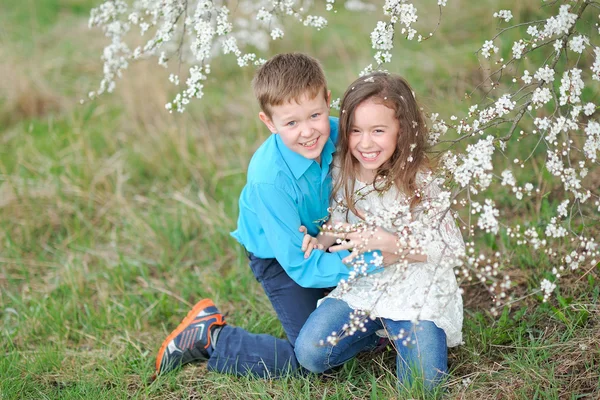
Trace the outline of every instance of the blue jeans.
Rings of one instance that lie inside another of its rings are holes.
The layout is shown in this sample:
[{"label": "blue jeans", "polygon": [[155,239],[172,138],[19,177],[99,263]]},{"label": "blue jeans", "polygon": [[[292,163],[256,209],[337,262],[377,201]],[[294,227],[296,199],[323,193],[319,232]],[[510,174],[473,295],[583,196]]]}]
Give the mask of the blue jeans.
[{"label": "blue jeans", "polygon": [[283,326],[288,339],[279,339],[266,334],[253,334],[241,328],[225,325],[219,334],[218,339],[207,366],[209,370],[241,376],[246,375],[268,378],[275,378],[290,373],[301,371],[305,372],[301,367],[295,357],[294,346],[300,330],[311,313],[315,310],[317,301],[325,296],[325,289],[303,288],[290,278],[280,265],[276,259],[262,259],[249,254],[250,266],[255,277],[261,284]]},{"label": "blue jeans", "polygon": [[342,338],[334,347],[325,341],[334,331],[339,336],[342,332],[342,327],[349,322],[349,314],[354,311],[342,300],[327,298],[309,317],[297,340],[295,349],[297,358],[300,364],[311,372],[320,373],[342,364],[351,359],[372,342],[378,330],[385,329],[389,336],[399,336],[392,340],[398,353],[396,359],[397,375],[401,385],[411,386],[416,379],[424,379],[424,387],[430,389],[436,386],[444,380],[448,372],[446,334],[431,321],[419,321],[418,326],[409,321],[398,321],[382,318],[372,320],[368,318],[364,323],[365,331],[358,331],[353,335]]}]

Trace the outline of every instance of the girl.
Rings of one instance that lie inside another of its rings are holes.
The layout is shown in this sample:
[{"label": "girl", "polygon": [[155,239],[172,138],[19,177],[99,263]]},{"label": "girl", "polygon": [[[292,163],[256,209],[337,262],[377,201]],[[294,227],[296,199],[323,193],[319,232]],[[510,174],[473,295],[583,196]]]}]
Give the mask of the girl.
[{"label": "girl", "polygon": [[377,342],[378,334],[389,337],[397,351],[397,374],[400,384],[409,386],[419,380],[430,390],[442,382],[447,372],[447,347],[460,345],[463,315],[462,301],[453,270],[457,255],[464,254],[464,245],[461,234],[448,210],[449,202],[432,178],[426,153],[427,129],[411,88],[403,78],[377,71],[353,82],[344,95],[340,120],[340,135],[332,174],[334,182],[331,225],[338,229],[362,223],[377,229],[368,239],[364,230],[343,235],[346,242],[334,246],[330,236],[320,235],[318,239],[305,236],[306,248],[327,248],[331,251],[354,248],[354,253],[370,249],[378,249],[383,253],[387,266],[381,272],[358,278],[351,285],[341,284],[325,298],[311,315],[298,336],[295,351],[299,362],[310,371],[319,373],[346,362],[361,351]]}]

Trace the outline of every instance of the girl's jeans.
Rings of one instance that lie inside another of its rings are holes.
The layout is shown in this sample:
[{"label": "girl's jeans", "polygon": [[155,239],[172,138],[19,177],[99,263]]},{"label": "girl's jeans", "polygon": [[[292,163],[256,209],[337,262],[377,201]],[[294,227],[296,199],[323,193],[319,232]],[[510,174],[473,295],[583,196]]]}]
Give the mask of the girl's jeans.
[{"label": "girl's jeans", "polygon": [[349,323],[349,316],[353,311],[344,301],[328,297],[310,316],[300,332],[295,344],[295,351],[298,362],[305,368],[314,373],[320,373],[342,364],[351,359],[367,346],[371,345],[378,330],[384,329],[391,338],[397,353],[397,376],[401,385],[411,386],[417,379],[424,379],[423,384],[425,388],[432,389],[444,380],[448,371],[446,334],[431,321],[421,321],[416,325],[409,321],[396,321],[379,317],[375,320],[367,319],[364,324],[365,331],[358,330],[354,335],[344,337],[334,346],[327,343],[327,339],[334,331],[339,337],[344,325]]}]

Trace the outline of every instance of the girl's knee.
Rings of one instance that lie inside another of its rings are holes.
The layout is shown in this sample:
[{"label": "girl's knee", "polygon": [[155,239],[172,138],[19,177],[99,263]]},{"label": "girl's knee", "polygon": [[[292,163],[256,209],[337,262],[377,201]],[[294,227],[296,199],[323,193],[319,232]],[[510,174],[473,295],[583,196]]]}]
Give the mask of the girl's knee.
[{"label": "girl's knee", "polygon": [[312,340],[304,335],[301,334],[298,338],[295,345],[295,354],[297,359],[301,366],[313,373],[321,373],[329,369],[328,363],[329,345],[321,345],[318,340]]}]

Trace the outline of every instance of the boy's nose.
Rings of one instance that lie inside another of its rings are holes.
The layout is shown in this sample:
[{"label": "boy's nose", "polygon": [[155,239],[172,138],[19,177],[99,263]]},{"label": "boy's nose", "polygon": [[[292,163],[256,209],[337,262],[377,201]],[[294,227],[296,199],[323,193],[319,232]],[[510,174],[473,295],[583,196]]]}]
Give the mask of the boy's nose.
[{"label": "boy's nose", "polygon": [[303,128],[301,131],[301,136],[304,137],[310,137],[314,136],[315,132],[315,129],[309,125],[308,125],[304,127]]}]

